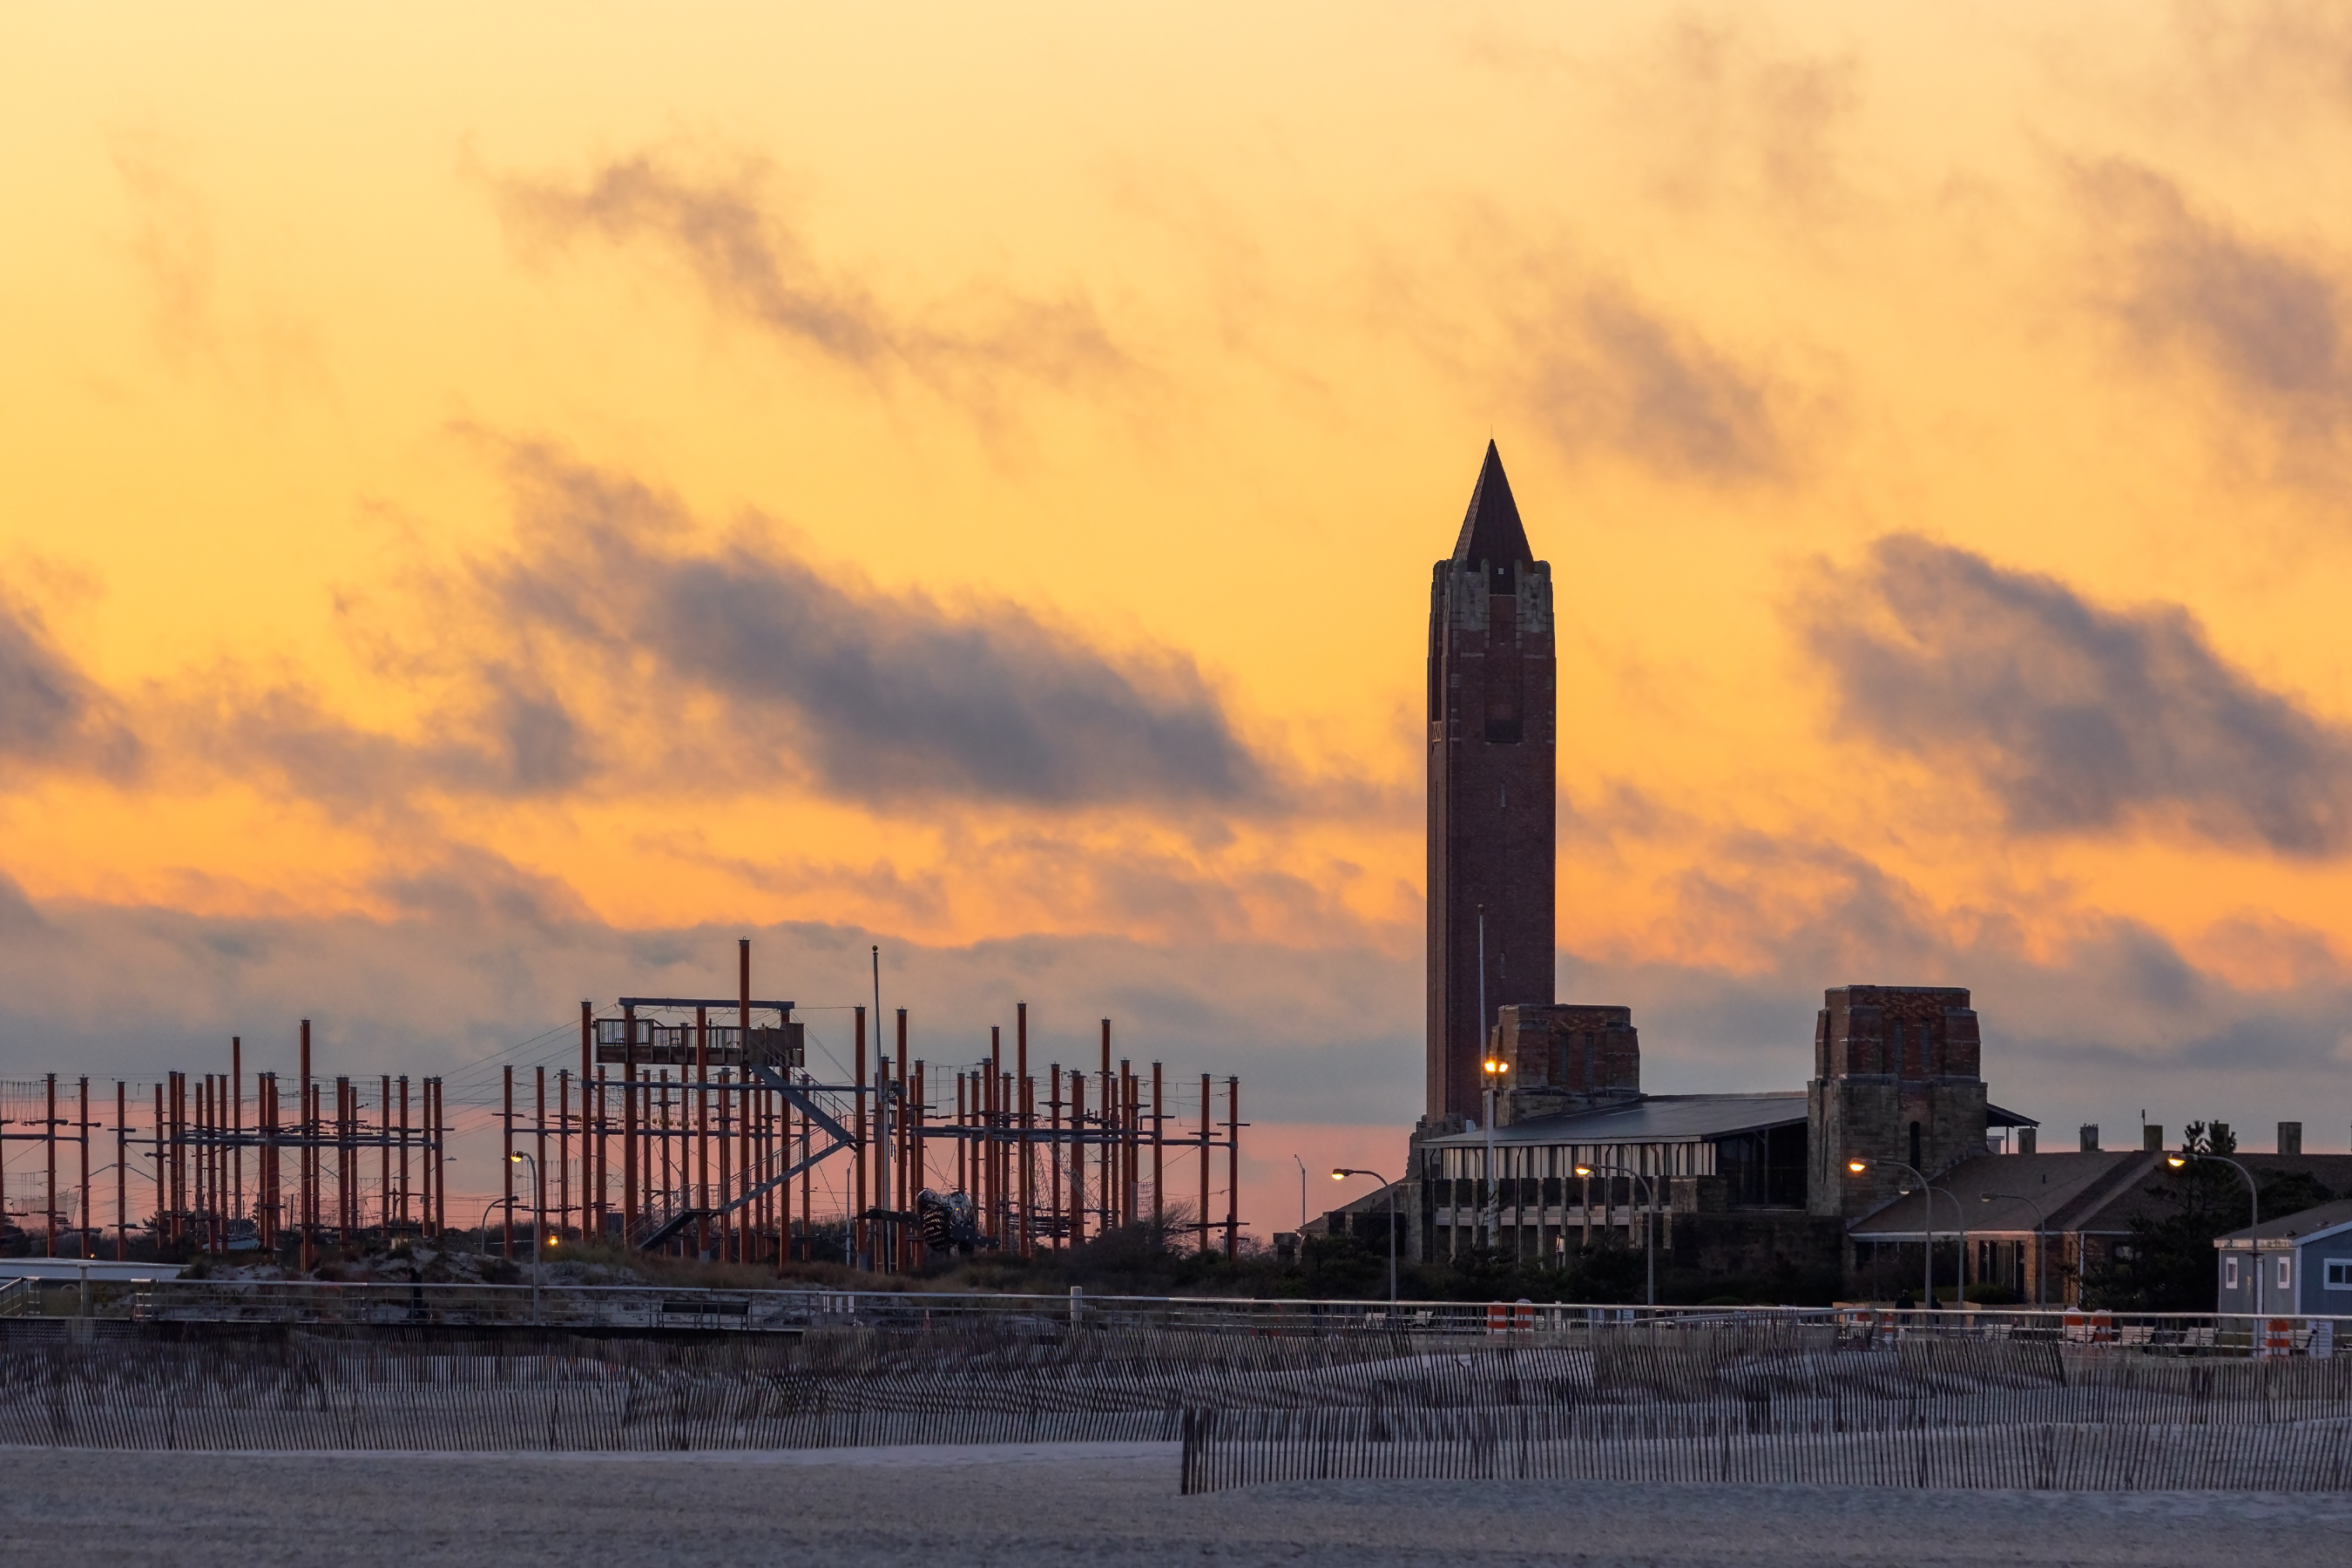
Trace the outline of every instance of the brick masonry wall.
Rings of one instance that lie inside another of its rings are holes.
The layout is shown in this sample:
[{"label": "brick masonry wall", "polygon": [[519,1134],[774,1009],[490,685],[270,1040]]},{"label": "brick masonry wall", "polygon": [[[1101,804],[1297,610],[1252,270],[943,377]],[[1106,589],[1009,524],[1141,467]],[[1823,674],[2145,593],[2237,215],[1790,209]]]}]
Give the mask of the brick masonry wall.
[{"label": "brick masonry wall", "polygon": [[[1828,990],[1816,1023],[1816,1077],[1809,1086],[1810,1144],[1809,1208],[1816,1215],[1859,1215],[1894,1197],[1909,1179],[1896,1163],[1914,1163],[1910,1129],[1916,1121],[1921,1131],[1916,1163],[1930,1179],[1958,1162],[1984,1152],[1987,1096],[1980,1074],[1981,1045],[1978,1021],[1965,988],[1856,985]],[[1868,1163],[1860,1175],[1846,1168],[1854,1158]]]},{"label": "brick masonry wall", "polygon": [[[1490,592],[1489,564],[1448,561],[1433,570],[1430,659],[1428,1046],[1426,1114],[1431,1120],[1482,1116],[1486,1025],[1502,1005],[1551,1003],[1556,926],[1556,666],[1549,566],[1519,562],[1500,576],[1507,593]],[[1479,1014],[1481,905],[1484,909],[1485,1018]],[[1513,724],[1517,739],[1489,739]]]},{"label": "brick masonry wall", "polygon": [[1509,1005],[1497,1010],[1496,1039],[1501,1059],[1507,1064],[1499,1125],[1637,1096],[1641,1088],[1639,1038],[1629,1007],[1586,1004]]}]

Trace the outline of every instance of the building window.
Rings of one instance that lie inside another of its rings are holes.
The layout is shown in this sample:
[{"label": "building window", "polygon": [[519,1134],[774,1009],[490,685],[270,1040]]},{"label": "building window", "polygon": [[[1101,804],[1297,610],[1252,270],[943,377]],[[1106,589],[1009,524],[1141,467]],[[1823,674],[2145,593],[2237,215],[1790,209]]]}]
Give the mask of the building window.
[{"label": "building window", "polygon": [[2352,1258],[2329,1258],[2325,1261],[2324,1288],[2332,1290],[2352,1290]]},{"label": "building window", "polygon": [[2226,1255],[2223,1261],[2223,1289],[2234,1291],[2239,1289],[2239,1258],[2234,1255]]},{"label": "building window", "polygon": [[2283,1290],[2291,1289],[2291,1258],[2282,1256],[2277,1261],[2277,1272],[2276,1286]]}]

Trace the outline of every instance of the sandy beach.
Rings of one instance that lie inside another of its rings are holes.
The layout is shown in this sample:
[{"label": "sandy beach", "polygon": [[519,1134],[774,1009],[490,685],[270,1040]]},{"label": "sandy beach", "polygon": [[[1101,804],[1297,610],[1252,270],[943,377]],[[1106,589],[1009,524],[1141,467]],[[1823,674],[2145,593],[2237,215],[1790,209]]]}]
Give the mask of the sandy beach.
[{"label": "sandy beach", "polygon": [[1508,1482],[1355,1481],[1270,1485],[1193,1499],[1179,1496],[1175,1446],[1139,1444],[601,1456],[265,1455],[12,1449],[0,1456],[0,1548],[9,1561],[53,1565],[502,1564],[607,1563],[736,1564],[1038,1563],[1509,1564],[1539,1563],[1771,1565],[2046,1563],[2159,1566],[2252,1559],[2270,1568],[2352,1561],[2352,1497],[2241,1494],[2065,1494]]}]

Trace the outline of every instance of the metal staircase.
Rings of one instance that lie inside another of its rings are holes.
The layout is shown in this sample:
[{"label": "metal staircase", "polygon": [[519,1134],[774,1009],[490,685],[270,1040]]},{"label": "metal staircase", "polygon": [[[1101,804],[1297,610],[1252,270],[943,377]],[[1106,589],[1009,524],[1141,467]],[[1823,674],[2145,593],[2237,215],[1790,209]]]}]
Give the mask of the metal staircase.
[{"label": "metal staircase", "polygon": [[855,1087],[792,1082],[786,1072],[766,1063],[753,1063],[744,1068],[749,1079],[775,1092],[804,1118],[811,1129],[809,1153],[794,1162],[787,1150],[766,1162],[772,1169],[756,1174],[728,1204],[700,1207],[688,1203],[686,1192],[656,1194],[655,1204],[642,1212],[627,1240],[632,1249],[647,1250],[672,1239],[696,1220],[719,1217],[745,1206],[842,1150],[855,1147],[856,1139],[841,1120],[843,1110],[837,1096],[857,1094]]}]

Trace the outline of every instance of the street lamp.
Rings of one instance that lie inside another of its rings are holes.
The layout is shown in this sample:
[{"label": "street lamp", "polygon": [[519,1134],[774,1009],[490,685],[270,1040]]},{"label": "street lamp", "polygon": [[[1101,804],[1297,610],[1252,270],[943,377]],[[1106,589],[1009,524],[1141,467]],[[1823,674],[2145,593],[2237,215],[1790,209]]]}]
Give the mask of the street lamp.
[{"label": "street lamp", "polygon": [[2046,1218],[2042,1204],[2031,1195],[1987,1193],[1980,1195],[1980,1202],[1989,1203],[1996,1199],[2027,1202],[2037,1212],[2034,1305],[2043,1306],[2043,1279],[2046,1242],[2045,1233]]},{"label": "street lamp", "polygon": [[[1933,1195],[1937,1191],[1919,1170],[1907,1163],[1891,1160],[1882,1160],[1875,1163],[1904,1170],[1917,1181],[1926,1195],[1923,1201],[1925,1245],[1925,1300],[1922,1310],[1932,1310],[1935,1304],[1933,1286]],[[1947,1191],[1944,1194],[1953,1202],[1959,1219],[1958,1238],[1961,1254],[1956,1272],[1956,1301],[1965,1297],[1966,1240],[1965,1213],[1957,1195]],[[1848,1170],[1854,1174],[1865,1173],[1872,1163],[1852,1158],[1847,1163]]]},{"label": "street lamp", "polygon": [[478,1249],[481,1256],[488,1256],[488,1214],[493,1209],[502,1207],[512,1208],[518,1200],[504,1196],[492,1199],[486,1205],[478,1226],[482,1237]]},{"label": "street lamp", "polygon": [[1389,1298],[1392,1318],[1398,1297],[1396,1244],[1395,1184],[1375,1171],[1344,1167],[1333,1169],[1332,1175],[1335,1182],[1353,1176],[1367,1176],[1382,1182],[1388,1195],[1389,1243]]},{"label": "street lamp", "polygon": [[[2227,1164],[2235,1171],[2247,1184],[2250,1199],[2250,1231],[2259,1227],[2259,1195],[2252,1174],[2239,1163],[2223,1155],[2184,1152],[2167,1156],[2167,1163],[2175,1170],[2180,1169],[2192,1160]],[[2264,1284],[2258,1237],[2250,1235],[2250,1248],[2254,1267],[2254,1284],[2256,1314],[2259,1318],[2264,1311]]]},{"label": "street lamp", "polygon": [[1486,1239],[1489,1248],[1498,1246],[1499,1222],[1498,1178],[1496,1169],[1496,1126],[1499,1079],[1507,1064],[1491,1054],[1481,1064],[1485,1075],[1486,1197],[1483,1212],[1486,1226]]},{"label": "street lamp", "polygon": [[544,1189],[535,1160],[530,1153],[518,1151],[508,1155],[509,1163],[524,1163],[530,1165],[534,1196],[534,1215],[532,1289],[532,1320],[535,1325],[541,1318],[541,1251],[546,1244],[546,1228],[544,1223]]},{"label": "street lamp", "polygon": [[1647,1194],[1643,1232],[1647,1279],[1645,1289],[1645,1305],[1655,1307],[1655,1263],[1654,1216],[1656,1208],[1654,1179],[1621,1166],[1594,1166],[1579,1164],[1572,1167],[1573,1173],[1580,1178],[1588,1178],[1593,1174],[1621,1175],[1642,1183]]}]

